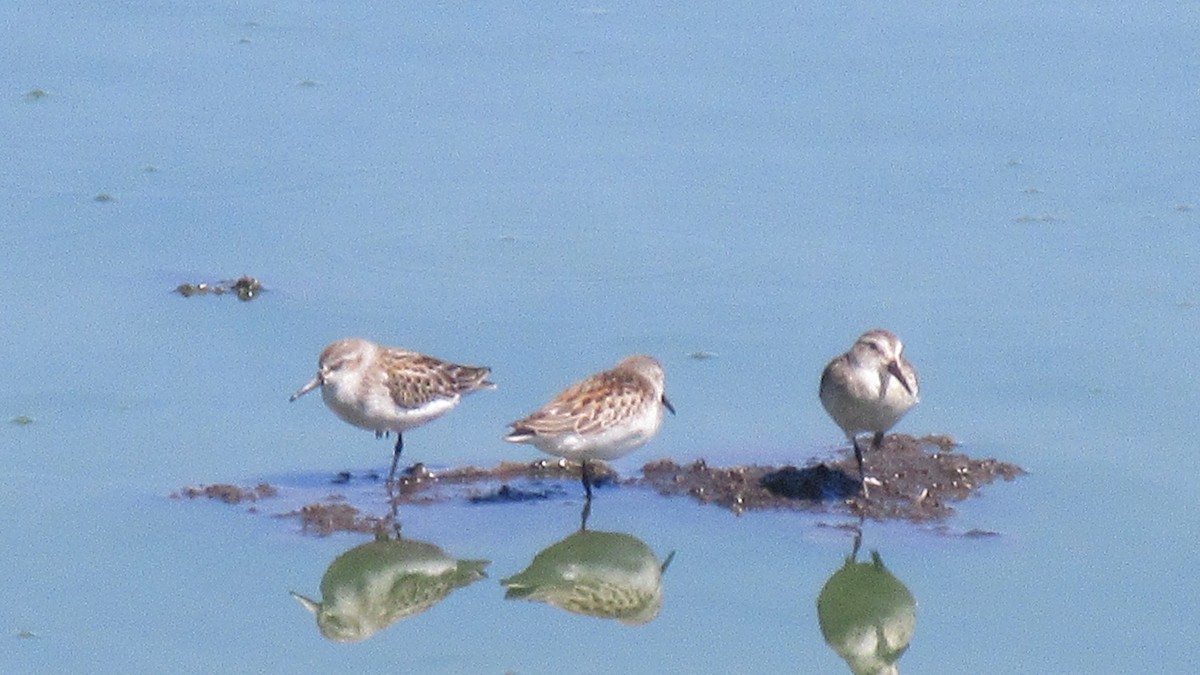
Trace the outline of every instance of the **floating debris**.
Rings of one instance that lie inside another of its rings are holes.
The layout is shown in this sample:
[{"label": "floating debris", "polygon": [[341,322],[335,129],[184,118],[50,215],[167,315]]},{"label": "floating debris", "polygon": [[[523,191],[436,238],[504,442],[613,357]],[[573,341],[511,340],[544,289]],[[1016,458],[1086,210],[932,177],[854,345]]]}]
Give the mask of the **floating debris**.
[{"label": "floating debris", "polygon": [[234,282],[232,288],[237,293],[239,300],[244,301],[252,300],[262,289],[262,285],[258,280],[248,276],[242,276]]},{"label": "floating debris", "polygon": [[14,425],[21,426],[27,426],[33,424],[35,420],[29,416],[23,415],[18,415],[10,418],[9,423]]},{"label": "floating debris", "polygon": [[203,282],[195,284],[187,283],[181,284],[175,288],[175,292],[185,297],[191,297],[197,295],[223,295],[227,293],[236,294],[239,300],[244,301],[253,300],[263,289],[261,282],[251,276],[243,276],[235,280],[223,280],[212,284]]},{"label": "floating debris", "polygon": [[31,102],[39,101],[49,96],[48,92],[40,88],[36,88],[31,90],[24,95],[25,100]]},{"label": "floating debris", "polygon": [[92,199],[96,202],[101,203],[109,203],[115,201],[115,197],[108,193],[99,193]]},{"label": "floating debris", "polygon": [[688,354],[688,357],[697,360],[705,360],[719,357],[717,353],[709,351],[700,350],[698,351],[694,351]]}]

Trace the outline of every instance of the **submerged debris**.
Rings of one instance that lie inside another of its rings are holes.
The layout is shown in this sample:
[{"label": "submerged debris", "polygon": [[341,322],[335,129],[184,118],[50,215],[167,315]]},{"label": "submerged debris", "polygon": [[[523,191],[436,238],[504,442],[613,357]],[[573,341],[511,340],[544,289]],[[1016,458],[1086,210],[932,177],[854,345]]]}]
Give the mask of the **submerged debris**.
[{"label": "submerged debris", "polygon": [[312,503],[290,512],[276,515],[280,518],[299,518],[303,532],[325,536],[341,531],[364,533],[374,533],[384,530],[391,521],[391,516],[379,517],[367,514],[347,503],[339,502],[337,503]]},{"label": "submerged debris", "polygon": [[244,275],[235,280],[222,280],[212,284],[203,282],[195,284],[189,283],[180,284],[173,290],[184,297],[191,297],[195,295],[206,295],[210,294],[219,296],[227,293],[236,294],[239,300],[246,301],[254,299],[263,289],[261,282],[250,276]]},{"label": "submerged debris", "polygon": [[516,502],[545,500],[557,494],[557,491],[544,489],[536,490],[528,490],[514,487],[504,484],[497,490],[480,494],[475,494],[468,496],[468,500],[474,503]]},{"label": "submerged debris", "polygon": [[170,495],[174,499],[195,499],[201,497],[223,501],[228,504],[239,504],[243,502],[255,502],[261,499],[277,496],[277,489],[267,483],[262,483],[252,488],[245,488],[229,484],[217,484],[186,487]]}]

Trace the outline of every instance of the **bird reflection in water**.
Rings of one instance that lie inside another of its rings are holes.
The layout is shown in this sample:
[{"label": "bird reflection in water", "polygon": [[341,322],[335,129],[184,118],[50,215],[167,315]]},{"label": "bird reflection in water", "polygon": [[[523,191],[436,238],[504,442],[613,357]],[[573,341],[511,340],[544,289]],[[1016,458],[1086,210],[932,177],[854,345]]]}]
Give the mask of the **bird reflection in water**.
[{"label": "bird reflection in water", "polygon": [[855,675],[879,675],[898,674],[897,661],[908,647],[914,634],[916,602],[908,588],[885,567],[878,552],[872,551],[870,561],[856,562],[862,534],[860,529],[856,534],[853,549],[843,566],[829,578],[820,592],[817,602],[818,617],[821,631],[826,642],[847,664]]},{"label": "bird reflection in water", "polygon": [[398,530],[392,538],[384,532],[377,533],[375,540],[355,547],[341,554],[330,564],[320,583],[322,599],[318,602],[292,591],[291,595],[315,615],[319,630],[324,637],[334,642],[356,642],[366,639],[398,620],[424,612],[443,600],[452,592],[485,577],[484,568],[491,562],[484,560],[459,560],[451,557],[436,545],[400,537]]},{"label": "bird reflection in water", "polygon": [[662,606],[662,577],[674,556],[672,551],[661,564],[647,544],[632,535],[616,532],[589,531],[582,528],[539,552],[525,570],[500,581],[507,589],[504,599],[542,602],[572,613],[615,620],[627,625],[643,625],[657,618]]}]

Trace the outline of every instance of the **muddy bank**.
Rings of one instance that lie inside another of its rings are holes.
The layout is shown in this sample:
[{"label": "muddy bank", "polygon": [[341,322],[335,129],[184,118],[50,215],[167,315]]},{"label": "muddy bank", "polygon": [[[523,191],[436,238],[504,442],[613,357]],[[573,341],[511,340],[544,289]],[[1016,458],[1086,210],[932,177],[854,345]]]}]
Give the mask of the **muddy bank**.
[{"label": "muddy bank", "polygon": [[[955,442],[947,436],[912,437],[905,435],[888,436],[880,452],[867,451],[864,462],[870,483],[867,496],[860,491],[856,463],[848,448],[833,459],[800,467],[751,465],[716,468],[701,460],[682,465],[668,458],[647,463],[638,477],[621,477],[605,464],[593,464],[593,484],[603,491],[614,487],[651,489],[666,497],[683,497],[735,511],[786,510],[840,513],[876,520],[904,520],[923,523],[944,520],[954,513],[953,504],[978,494],[980,488],[999,479],[1012,480],[1024,472],[1020,467],[993,459],[975,459],[955,450]],[[331,491],[325,498],[276,516],[300,520],[303,531],[323,535],[338,531],[373,532],[387,524],[400,505],[431,504],[455,500],[482,503],[581,498],[580,466],[572,461],[547,459],[526,463],[504,462],[490,469],[468,466],[435,471],[422,464],[410,466],[387,491],[391,514],[380,516],[369,514],[350,504],[343,495]],[[233,504],[275,496],[277,490],[268,484],[246,489],[226,484],[184,488],[171,497],[217,499]],[[383,482],[377,473],[356,476],[344,471],[330,477],[330,487]]]},{"label": "muddy bank", "polygon": [[925,522],[947,518],[955,512],[951,504],[967,499],[982,487],[998,479],[1011,480],[1024,472],[1020,467],[993,459],[975,459],[954,450],[955,442],[947,436],[912,437],[905,435],[888,435],[881,451],[864,453],[865,467],[870,484],[867,496],[860,491],[857,465],[849,449],[839,459],[803,466],[761,466],[711,467],[701,460],[684,466],[667,459],[643,466],[643,478],[637,481],[669,496],[687,496],[702,503],[718,505],[736,512],[769,509],[841,511],[871,519]]}]

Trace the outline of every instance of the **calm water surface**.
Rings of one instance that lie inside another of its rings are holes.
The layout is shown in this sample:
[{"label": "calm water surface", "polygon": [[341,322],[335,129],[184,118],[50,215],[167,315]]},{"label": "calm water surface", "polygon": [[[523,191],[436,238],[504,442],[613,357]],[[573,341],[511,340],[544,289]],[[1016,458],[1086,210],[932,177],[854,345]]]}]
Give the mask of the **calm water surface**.
[{"label": "calm water surface", "polygon": [[[650,9],[622,3],[381,6],[364,3],[48,3],[14,9],[0,34],[0,152],[0,364],[2,554],[11,582],[0,618],[0,670],[7,672],[339,672],[400,667],[413,672],[850,672],[822,635],[817,598],[852,553],[853,539],[838,516],[730,513],[632,490],[600,490],[589,525],[630,542],[625,579],[662,605],[637,625],[572,614],[545,603],[505,599],[501,583],[575,530],[578,496],[534,504],[414,507],[401,514],[412,548],[367,570],[379,580],[404,565],[441,573],[456,560],[488,561],[485,578],[441,589],[437,604],[351,645],[328,642],[290,590],[320,601],[322,577],[337,558],[368,538],[301,536],[292,521],[266,517],[303,502],[336,470],[386,469],[390,445],[339,422],[313,398],[288,405],[287,395],[311,377],[319,348],[336,337],[359,335],[493,368],[500,389],[473,396],[446,418],[408,435],[405,456],[440,466],[534,459],[536,452],[500,441],[505,426],[571,381],[638,350],[660,358],[678,414],[644,450],[616,464],[628,474],[653,457],[729,463],[799,462],[836,451],[842,440],[815,398],[820,368],[867,327],[890,327],[922,375],[923,400],[898,430],[953,435],[968,453],[1020,463],[1031,473],[962,506],[949,530],[992,529],[1003,536],[971,540],[905,524],[866,523],[855,569],[896,600],[875,614],[912,643],[898,663],[905,673],[1194,671],[1200,488],[1191,477],[1200,304],[1200,134],[1200,11],[1188,4],[1010,3],[1001,9],[686,5]],[[167,498],[183,484],[267,481],[282,489],[260,512]],[[214,281],[249,272],[270,288],[253,303],[170,294],[181,281]],[[381,489],[361,487],[355,501],[382,510]]]}]

